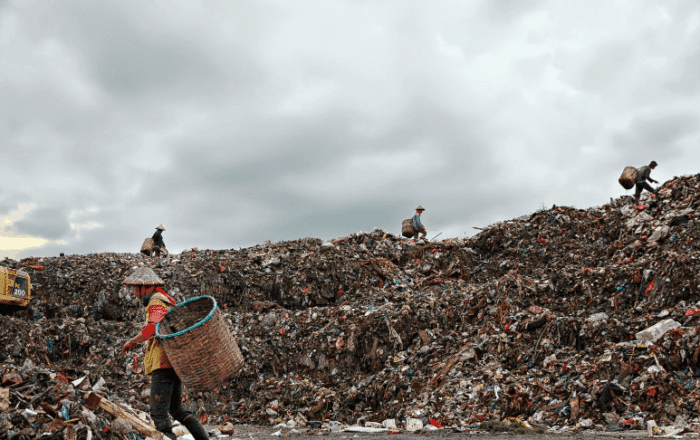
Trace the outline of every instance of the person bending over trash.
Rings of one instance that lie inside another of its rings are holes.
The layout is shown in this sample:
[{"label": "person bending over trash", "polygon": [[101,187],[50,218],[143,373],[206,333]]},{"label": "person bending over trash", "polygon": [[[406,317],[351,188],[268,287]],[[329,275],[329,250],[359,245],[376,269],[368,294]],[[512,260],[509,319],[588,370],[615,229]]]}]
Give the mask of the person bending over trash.
[{"label": "person bending over trash", "polygon": [[639,202],[640,195],[645,188],[648,191],[653,193],[658,196],[659,194],[657,190],[656,190],[647,183],[647,180],[654,183],[659,183],[650,177],[650,172],[657,166],[657,162],[652,160],[648,166],[643,166],[638,169],[635,184],[635,205]]},{"label": "person bending over trash", "polygon": [[155,337],[156,324],[162,321],[169,309],[176,305],[176,301],[163,290],[164,282],[150,268],[140,267],[122,283],[133,287],[135,294],[145,308],[146,322],[141,332],[123,345],[122,354],[125,354],[136,347],[140,342],[146,342],[146,349],[144,359],[145,374],[151,374],[151,380],[149,410],[157,429],[170,439],[176,439],[168,413],[185,426],[196,440],[205,440],[210,438],[207,433],[196,417],[182,407],[182,383]]},{"label": "person bending over trash", "polygon": [[413,217],[412,222],[413,220],[414,236],[414,241],[418,241],[419,234],[422,234],[422,238],[425,239],[427,233],[425,228],[421,221],[420,216],[425,209],[420,204],[416,209],[416,213]]}]

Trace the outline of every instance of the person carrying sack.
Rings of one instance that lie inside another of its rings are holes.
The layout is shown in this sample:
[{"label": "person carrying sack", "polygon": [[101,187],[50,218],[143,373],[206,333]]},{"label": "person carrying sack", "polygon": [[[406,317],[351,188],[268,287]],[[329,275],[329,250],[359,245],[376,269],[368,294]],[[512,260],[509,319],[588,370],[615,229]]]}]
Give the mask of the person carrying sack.
[{"label": "person carrying sack", "polygon": [[122,351],[123,355],[135,348],[140,342],[147,342],[144,360],[144,372],[151,375],[151,381],[149,405],[149,411],[157,429],[170,439],[175,440],[176,436],[172,431],[172,426],[168,413],[176,420],[183,424],[196,440],[209,440],[208,434],[197,418],[185,409],[182,404],[182,383],[162,348],[155,337],[156,324],[162,321],[169,310],[176,305],[176,301],[163,290],[164,282],[150,268],[142,266],[136,269],[122,284],[132,286],[135,294],[145,309],[146,320],[145,325],[141,332],[123,345]]},{"label": "person carrying sack", "polygon": [[414,241],[418,241],[419,234],[422,234],[422,238],[425,239],[427,234],[425,226],[421,222],[420,216],[425,209],[420,204],[416,209],[416,214],[414,215],[412,220],[414,232]]},{"label": "person carrying sack", "polygon": [[159,256],[162,251],[167,257],[168,253],[162,237],[162,233],[165,229],[162,224],[156,227],[156,231],[151,238],[152,238],[153,242],[153,253],[155,256]]},{"label": "person carrying sack", "polygon": [[657,190],[656,190],[647,183],[647,180],[654,183],[659,183],[650,177],[650,172],[658,165],[657,162],[652,160],[648,166],[643,166],[638,169],[635,184],[635,204],[639,204],[640,195],[644,189],[655,194],[657,197],[659,194]]}]

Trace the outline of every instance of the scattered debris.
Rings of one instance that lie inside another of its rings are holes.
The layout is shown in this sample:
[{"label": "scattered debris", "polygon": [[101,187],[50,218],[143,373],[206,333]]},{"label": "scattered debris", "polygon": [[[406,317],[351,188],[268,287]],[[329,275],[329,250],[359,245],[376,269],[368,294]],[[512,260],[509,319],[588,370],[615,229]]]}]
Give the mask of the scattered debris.
[{"label": "scattered debris", "polygon": [[314,237],[236,250],[192,250],[154,260],[138,254],[107,253],[4,261],[9,267],[26,269],[32,280],[32,301],[28,309],[6,312],[0,337],[0,438],[105,438],[106,433],[126,439],[124,418],[90,406],[85,396],[90,390],[134,414],[147,413],[149,377],[143,374],[142,355],[121,356],[120,347],[143,321],[142,308],[121,282],[139,264],[150,265],[166,283],[167,291],[179,301],[202,295],[214,296],[245,360],[245,368],[225,385],[211,391],[185,390],[185,405],[206,424],[220,427],[222,433],[234,432],[236,424],[278,425],[282,429],[315,429],[388,432],[437,429],[474,430],[646,430],[658,434],[699,431],[700,349],[700,229],[697,218],[700,201],[700,175],[675,178],[661,186],[659,197],[644,193],[640,210],[628,196],[586,210],[557,206],[483,228],[472,238],[418,243],[377,229],[325,242]]},{"label": "scattered debris", "polygon": [[95,409],[99,407],[111,415],[117,420],[122,420],[127,423],[122,424],[121,433],[131,432],[132,428],[144,435],[156,440],[165,440],[166,438],[162,433],[156,430],[154,425],[148,423],[141,418],[136,414],[134,414],[124,407],[114,403],[104,398],[93,392],[89,392],[85,397],[85,401],[84,406],[89,409]]}]

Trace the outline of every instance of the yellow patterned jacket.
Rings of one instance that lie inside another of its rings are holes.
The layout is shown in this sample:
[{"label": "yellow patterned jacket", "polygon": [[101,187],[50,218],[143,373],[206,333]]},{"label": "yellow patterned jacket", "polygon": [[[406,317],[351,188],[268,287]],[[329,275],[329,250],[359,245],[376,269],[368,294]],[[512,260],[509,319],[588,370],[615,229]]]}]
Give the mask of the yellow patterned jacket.
[{"label": "yellow patterned jacket", "polygon": [[163,320],[166,313],[176,304],[175,300],[165,293],[162,289],[158,288],[156,292],[152,294],[151,298],[146,297],[147,303],[145,306],[146,324],[142,331],[142,335],[147,341],[144,364],[145,373],[150,374],[154,369],[169,368],[173,368],[162,347],[155,337],[155,328],[157,323]]}]

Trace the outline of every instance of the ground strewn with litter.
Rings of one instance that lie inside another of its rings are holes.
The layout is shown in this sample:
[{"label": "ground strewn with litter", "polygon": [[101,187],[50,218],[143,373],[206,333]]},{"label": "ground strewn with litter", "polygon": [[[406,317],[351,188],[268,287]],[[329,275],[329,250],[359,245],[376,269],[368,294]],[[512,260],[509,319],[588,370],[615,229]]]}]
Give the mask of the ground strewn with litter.
[{"label": "ground strewn with litter", "polygon": [[375,426],[385,429],[392,418],[399,432],[410,427],[475,431],[490,421],[545,432],[648,430],[653,435],[700,432],[700,345],[700,221],[700,175],[677,177],[662,184],[659,198],[646,192],[636,207],[630,195],[587,209],[558,206],[480,228],[474,237],[418,243],[379,229],[325,242],[315,238],[264,244],[240,250],[191,250],[161,258],[109,253],[4,261],[9,267],[26,269],[32,279],[33,297],[29,309],[4,311],[0,336],[0,438],[135,438],[140,436],[101,411],[84,408],[84,393],[91,389],[135,411],[147,412],[149,377],[143,374],[142,349],[125,357],[119,353],[124,342],[140,330],[144,312],[123,282],[136,265],[147,264],[165,281],[168,292],[180,301],[205,294],[215,298],[246,360],[243,372],[214,391],[186,389],[186,404],[208,427],[249,424],[299,430]]}]

